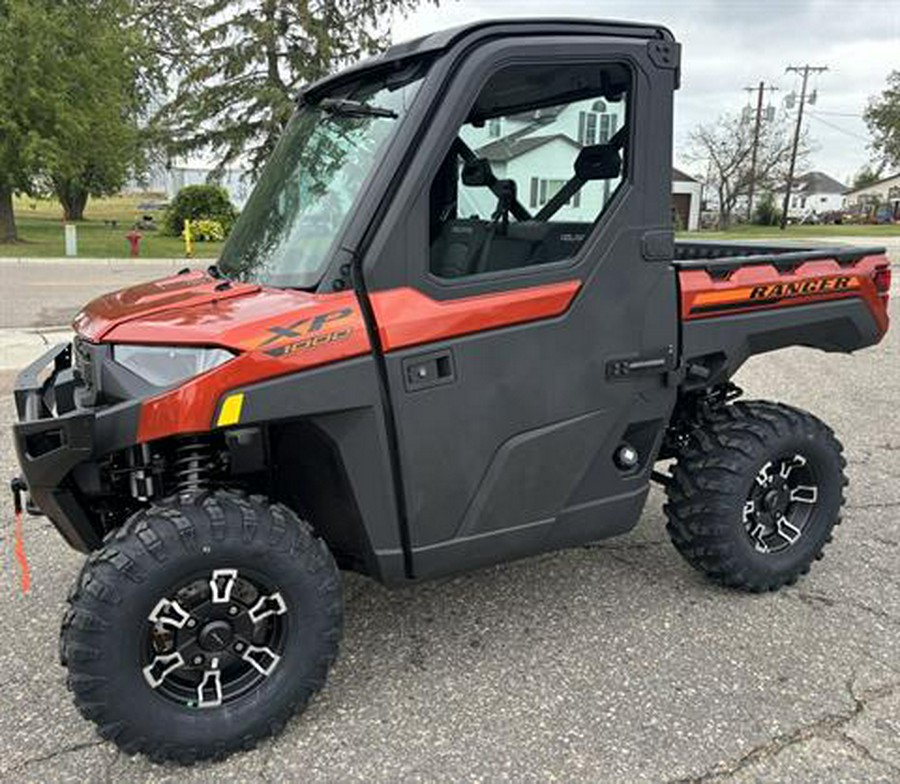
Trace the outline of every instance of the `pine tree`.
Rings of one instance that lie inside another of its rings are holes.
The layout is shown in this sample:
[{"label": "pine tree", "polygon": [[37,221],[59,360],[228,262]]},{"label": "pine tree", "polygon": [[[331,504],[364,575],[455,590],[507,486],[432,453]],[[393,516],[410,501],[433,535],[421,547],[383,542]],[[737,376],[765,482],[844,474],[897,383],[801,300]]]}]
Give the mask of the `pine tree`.
[{"label": "pine tree", "polygon": [[172,141],[171,154],[183,155],[199,149],[212,153],[222,166],[242,157],[253,169],[258,169],[268,158],[292,113],[300,88],[348,64],[380,51],[390,43],[388,21],[393,13],[407,13],[422,0],[196,0],[189,2],[171,2],[171,13],[180,13],[181,23],[189,27],[177,93],[158,115],[159,126]]}]

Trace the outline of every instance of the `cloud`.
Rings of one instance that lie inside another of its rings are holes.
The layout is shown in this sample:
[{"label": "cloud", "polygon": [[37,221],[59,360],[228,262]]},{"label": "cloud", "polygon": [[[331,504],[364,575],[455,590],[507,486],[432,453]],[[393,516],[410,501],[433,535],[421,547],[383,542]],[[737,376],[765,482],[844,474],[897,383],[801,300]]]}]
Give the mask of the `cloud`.
[{"label": "cloud", "polygon": [[[619,19],[664,23],[682,44],[682,88],[676,95],[675,157],[679,160],[691,128],[723,112],[739,112],[749,99],[743,88],[764,80],[780,87],[776,102],[798,85],[798,78],[785,72],[786,65],[827,65],[830,70],[814,79],[818,100],[805,124],[818,149],[811,158],[812,166],[845,181],[869,160],[867,128],[860,116],[869,97],[882,91],[889,70],[900,67],[900,3],[895,0],[852,2],[845,0],[673,0],[666,2],[659,0],[555,0],[552,16]],[[409,16],[394,19],[394,38],[398,41],[448,27],[491,18],[528,16],[548,18],[547,0],[443,0],[438,8],[425,3]]]}]

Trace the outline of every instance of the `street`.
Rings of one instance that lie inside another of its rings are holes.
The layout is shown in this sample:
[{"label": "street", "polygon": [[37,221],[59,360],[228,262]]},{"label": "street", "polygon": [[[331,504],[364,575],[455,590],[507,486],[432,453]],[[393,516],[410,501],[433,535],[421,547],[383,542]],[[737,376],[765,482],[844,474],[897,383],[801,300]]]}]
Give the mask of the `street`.
[{"label": "street", "polygon": [[119,259],[110,261],[102,260],[30,260],[19,262],[0,259],[0,273],[4,282],[4,295],[0,304],[0,330],[16,328],[39,328],[68,326],[81,305],[99,294],[170,274],[185,266],[203,267],[210,262],[201,260],[141,260]]},{"label": "street", "polygon": [[[12,502],[2,501],[4,602],[0,628],[0,779],[11,781],[530,781],[900,781],[900,434],[896,410],[900,379],[900,332],[895,328],[881,345],[850,357],[793,349],[752,359],[736,378],[748,397],[779,400],[808,409],[831,425],[845,445],[850,483],[845,517],[823,559],[799,584],[774,594],[748,596],[709,584],[680,558],[664,533],[663,494],[654,488],[638,529],[624,537],[403,589],[389,590],[356,575],[345,574],[345,638],[327,687],[281,736],[224,762],[181,769],[126,756],[99,738],[72,705],[55,647],[66,594],[82,561],[43,518],[26,519],[26,548],[33,576],[32,593],[22,598],[10,545]],[[48,274],[49,266],[5,265],[1,329],[64,326],[87,296],[171,269],[92,267],[88,273]],[[0,370],[0,474],[5,480],[17,472],[10,438],[12,370]],[[892,318],[900,322],[896,266]]]}]

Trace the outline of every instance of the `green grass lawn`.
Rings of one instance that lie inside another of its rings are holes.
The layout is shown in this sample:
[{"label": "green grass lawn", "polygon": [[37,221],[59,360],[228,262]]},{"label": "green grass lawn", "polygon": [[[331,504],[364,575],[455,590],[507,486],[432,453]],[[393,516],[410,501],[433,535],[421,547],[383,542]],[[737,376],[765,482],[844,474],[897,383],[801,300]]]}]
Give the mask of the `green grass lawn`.
[{"label": "green grass lawn", "polygon": [[[129,246],[125,236],[143,212],[137,208],[141,202],[161,200],[150,196],[116,197],[90,200],[85,211],[85,221],[78,223],[78,256],[86,258],[114,258],[129,256]],[[61,206],[55,201],[24,198],[18,198],[14,204],[21,242],[13,245],[0,244],[0,257],[64,257],[64,235]],[[783,233],[778,228],[747,225],[723,232],[710,231],[678,233],[680,237],[689,239],[730,240],[800,240],[813,237],[819,238],[866,237],[876,241],[880,237],[900,237],[900,225],[789,226]],[[164,236],[158,231],[144,231],[139,256],[153,258],[178,258],[184,256],[184,243],[180,238]],[[217,258],[223,243],[195,243],[193,256],[201,258]],[[162,211],[147,212],[161,222]],[[107,221],[119,221],[114,229]]]},{"label": "green grass lawn", "polygon": [[886,225],[800,225],[788,226],[783,232],[776,227],[768,227],[748,225],[736,227],[727,231],[680,232],[679,236],[687,239],[734,240],[746,239],[751,240],[776,240],[780,239],[795,240],[807,238],[818,238],[865,237],[875,239],[882,237],[900,237],[900,224]]},{"label": "green grass lawn", "polygon": [[[105,258],[126,257],[130,255],[130,246],[124,235],[130,232],[135,222],[145,212],[138,210],[138,203],[159,200],[143,196],[139,197],[118,197],[90,200],[85,211],[85,220],[76,224],[78,257],[87,258]],[[14,205],[20,242],[13,244],[0,244],[0,257],[61,257],[65,255],[62,208],[54,201],[21,198],[15,200]],[[158,231],[143,231],[139,256],[151,258],[172,258],[185,257],[184,244],[180,238],[165,236]],[[194,256],[204,258],[217,257],[223,243],[204,242],[194,244]],[[162,218],[162,211],[148,211],[158,223]],[[109,221],[117,221],[118,225],[114,228]]]}]

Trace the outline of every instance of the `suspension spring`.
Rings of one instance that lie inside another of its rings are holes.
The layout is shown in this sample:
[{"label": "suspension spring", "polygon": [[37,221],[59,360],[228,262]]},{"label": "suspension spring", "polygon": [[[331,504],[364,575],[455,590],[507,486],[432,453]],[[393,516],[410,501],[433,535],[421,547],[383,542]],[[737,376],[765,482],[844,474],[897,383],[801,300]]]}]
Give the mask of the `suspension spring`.
[{"label": "suspension spring", "polygon": [[175,453],[172,468],[178,494],[191,494],[204,490],[209,486],[209,482],[213,469],[213,452],[209,444],[197,439],[192,439],[178,444],[175,448]]}]

